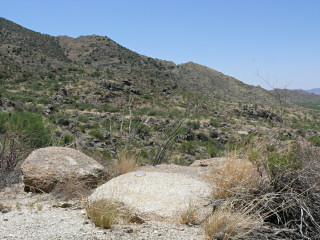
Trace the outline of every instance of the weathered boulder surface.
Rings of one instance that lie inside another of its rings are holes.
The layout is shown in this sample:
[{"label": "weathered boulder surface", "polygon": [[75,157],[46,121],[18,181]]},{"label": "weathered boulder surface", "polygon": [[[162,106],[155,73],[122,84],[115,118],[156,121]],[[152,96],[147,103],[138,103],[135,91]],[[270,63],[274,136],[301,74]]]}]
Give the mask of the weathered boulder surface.
[{"label": "weathered boulder surface", "polygon": [[228,161],[228,157],[216,157],[215,158],[203,159],[199,160],[195,160],[190,166],[193,167],[212,167],[217,168],[222,166]]},{"label": "weathered boulder surface", "polygon": [[83,182],[89,187],[96,187],[98,184],[105,176],[105,171],[104,167],[93,159],[84,154],[79,151],[70,148],[62,147],[48,147],[35,150],[24,161],[21,166],[22,173],[26,191],[39,191],[48,192],[52,191],[57,184],[66,182],[71,179]]},{"label": "weathered boulder surface", "polygon": [[116,200],[133,209],[135,213],[147,220],[158,219],[177,220],[181,213],[187,210],[190,205],[201,210],[200,216],[211,210],[203,206],[207,204],[211,194],[211,186],[204,181],[180,174],[176,173],[152,172],[142,172],[136,171],[119,176],[98,187],[95,191],[89,198],[89,202],[104,200]]}]

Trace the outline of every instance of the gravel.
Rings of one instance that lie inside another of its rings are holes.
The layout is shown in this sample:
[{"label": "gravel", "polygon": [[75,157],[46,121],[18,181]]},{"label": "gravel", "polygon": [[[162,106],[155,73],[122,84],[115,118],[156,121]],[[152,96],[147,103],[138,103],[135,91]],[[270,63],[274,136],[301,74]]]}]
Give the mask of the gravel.
[{"label": "gravel", "polygon": [[85,210],[79,207],[79,202],[72,202],[71,207],[67,208],[62,208],[58,206],[63,206],[62,202],[58,202],[49,194],[24,194],[22,185],[15,185],[0,192],[0,203],[12,208],[9,213],[0,213],[0,239],[3,240],[43,240],[72,240],[78,239],[85,240],[99,239],[118,240],[143,240],[159,239],[200,240],[204,239],[203,226],[189,226],[176,223],[149,221],[142,224],[115,225],[112,229],[103,229],[95,227],[86,216]]}]

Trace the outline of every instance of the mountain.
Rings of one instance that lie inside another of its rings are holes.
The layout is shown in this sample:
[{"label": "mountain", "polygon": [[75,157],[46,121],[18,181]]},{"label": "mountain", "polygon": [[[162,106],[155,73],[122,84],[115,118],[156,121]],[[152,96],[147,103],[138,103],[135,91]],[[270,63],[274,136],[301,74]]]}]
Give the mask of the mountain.
[{"label": "mountain", "polygon": [[[4,18],[0,18],[0,79],[21,79],[31,77],[38,73],[46,74],[51,73],[58,74],[78,69],[88,72],[100,78],[100,83],[107,80],[108,84],[123,85],[123,81],[127,81],[133,90],[148,94],[153,93],[185,91],[190,92],[196,92],[211,98],[232,101],[273,105],[277,102],[277,95],[274,91],[268,91],[259,87],[248,85],[234,78],[212,69],[192,62],[178,65],[170,61],[155,59],[141,55],[122,46],[107,37],[94,35],[73,38],[66,36],[54,37],[27,29]],[[320,94],[320,89],[312,89],[304,92],[297,90],[286,90],[289,102],[314,102],[320,99],[313,94]]]},{"label": "mountain", "polygon": [[50,72],[59,73],[67,71],[73,68],[82,69],[89,72],[99,74],[108,72],[112,75],[114,84],[121,84],[123,80],[129,80],[131,85],[141,92],[150,93],[155,93],[178,90],[195,92],[219,99],[252,103],[265,103],[270,104],[274,103],[274,98],[269,92],[261,88],[248,85],[236,79],[204,66],[190,62],[185,64],[177,65],[172,62],[147,57],[134,52],[118,44],[107,37],[94,35],[75,38],[64,36],[54,37],[29,30],[3,18],[0,18],[0,56],[2,60],[0,64],[1,69],[0,75],[3,78],[12,78],[19,77],[41,72],[46,73]]},{"label": "mountain", "polygon": [[318,95],[320,95],[320,88],[313,88],[315,89],[305,90],[306,92]]}]

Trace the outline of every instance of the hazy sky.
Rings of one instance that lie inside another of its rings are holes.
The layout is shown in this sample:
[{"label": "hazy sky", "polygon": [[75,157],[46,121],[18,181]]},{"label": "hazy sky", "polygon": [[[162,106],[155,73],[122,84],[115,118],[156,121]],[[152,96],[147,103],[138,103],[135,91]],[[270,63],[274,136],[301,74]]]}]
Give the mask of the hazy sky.
[{"label": "hazy sky", "polygon": [[178,64],[190,61],[205,65],[249,84],[268,87],[257,75],[257,67],[262,76],[277,87],[300,88],[306,89],[320,87],[320,0],[168,0],[1,0],[0,9],[0,16],[6,18],[32,30],[53,35],[68,35],[74,37],[81,35],[95,34],[107,36],[124,46],[141,54],[160,59],[171,60]]}]

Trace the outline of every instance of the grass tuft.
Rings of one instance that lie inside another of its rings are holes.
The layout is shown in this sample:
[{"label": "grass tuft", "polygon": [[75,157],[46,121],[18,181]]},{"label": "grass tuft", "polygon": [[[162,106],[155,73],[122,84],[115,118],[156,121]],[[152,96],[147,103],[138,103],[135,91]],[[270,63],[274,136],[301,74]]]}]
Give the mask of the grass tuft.
[{"label": "grass tuft", "polygon": [[256,214],[251,214],[249,210],[244,208],[242,209],[235,210],[229,205],[225,205],[214,211],[207,221],[205,225],[205,235],[207,240],[218,239],[224,240],[235,239],[246,239],[246,235],[249,235],[253,230],[257,228],[262,224],[262,220],[258,218]]},{"label": "grass tuft", "polygon": [[239,194],[245,193],[254,189],[258,186],[261,181],[261,177],[255,167],[250,161],[237,159],[234,157],[230,157],[226,163],[218,173],[214,171],[215,180],[215,184],[213,194],[214,199],[228,198],[233,197]]},{"label": "grass tuft", "polygon": [[100,227],[106,229],[110,229],[115,224],[121,223],[122,222],[126,223],[130,222],[133,217],[134,217],[131,210],[124,206],[120,203],[114,200],[98,200],[100,201],[95,201],[88,204],[86,208],[86,210],[88,217],[95,225],[95,226]]},{"label": "grass tuft", "polygon": [[191,203],[189,203],[188,208],[180,213],[179,222],[180,224],[195,225],[199,224],[199,212],[195,205]]}]

